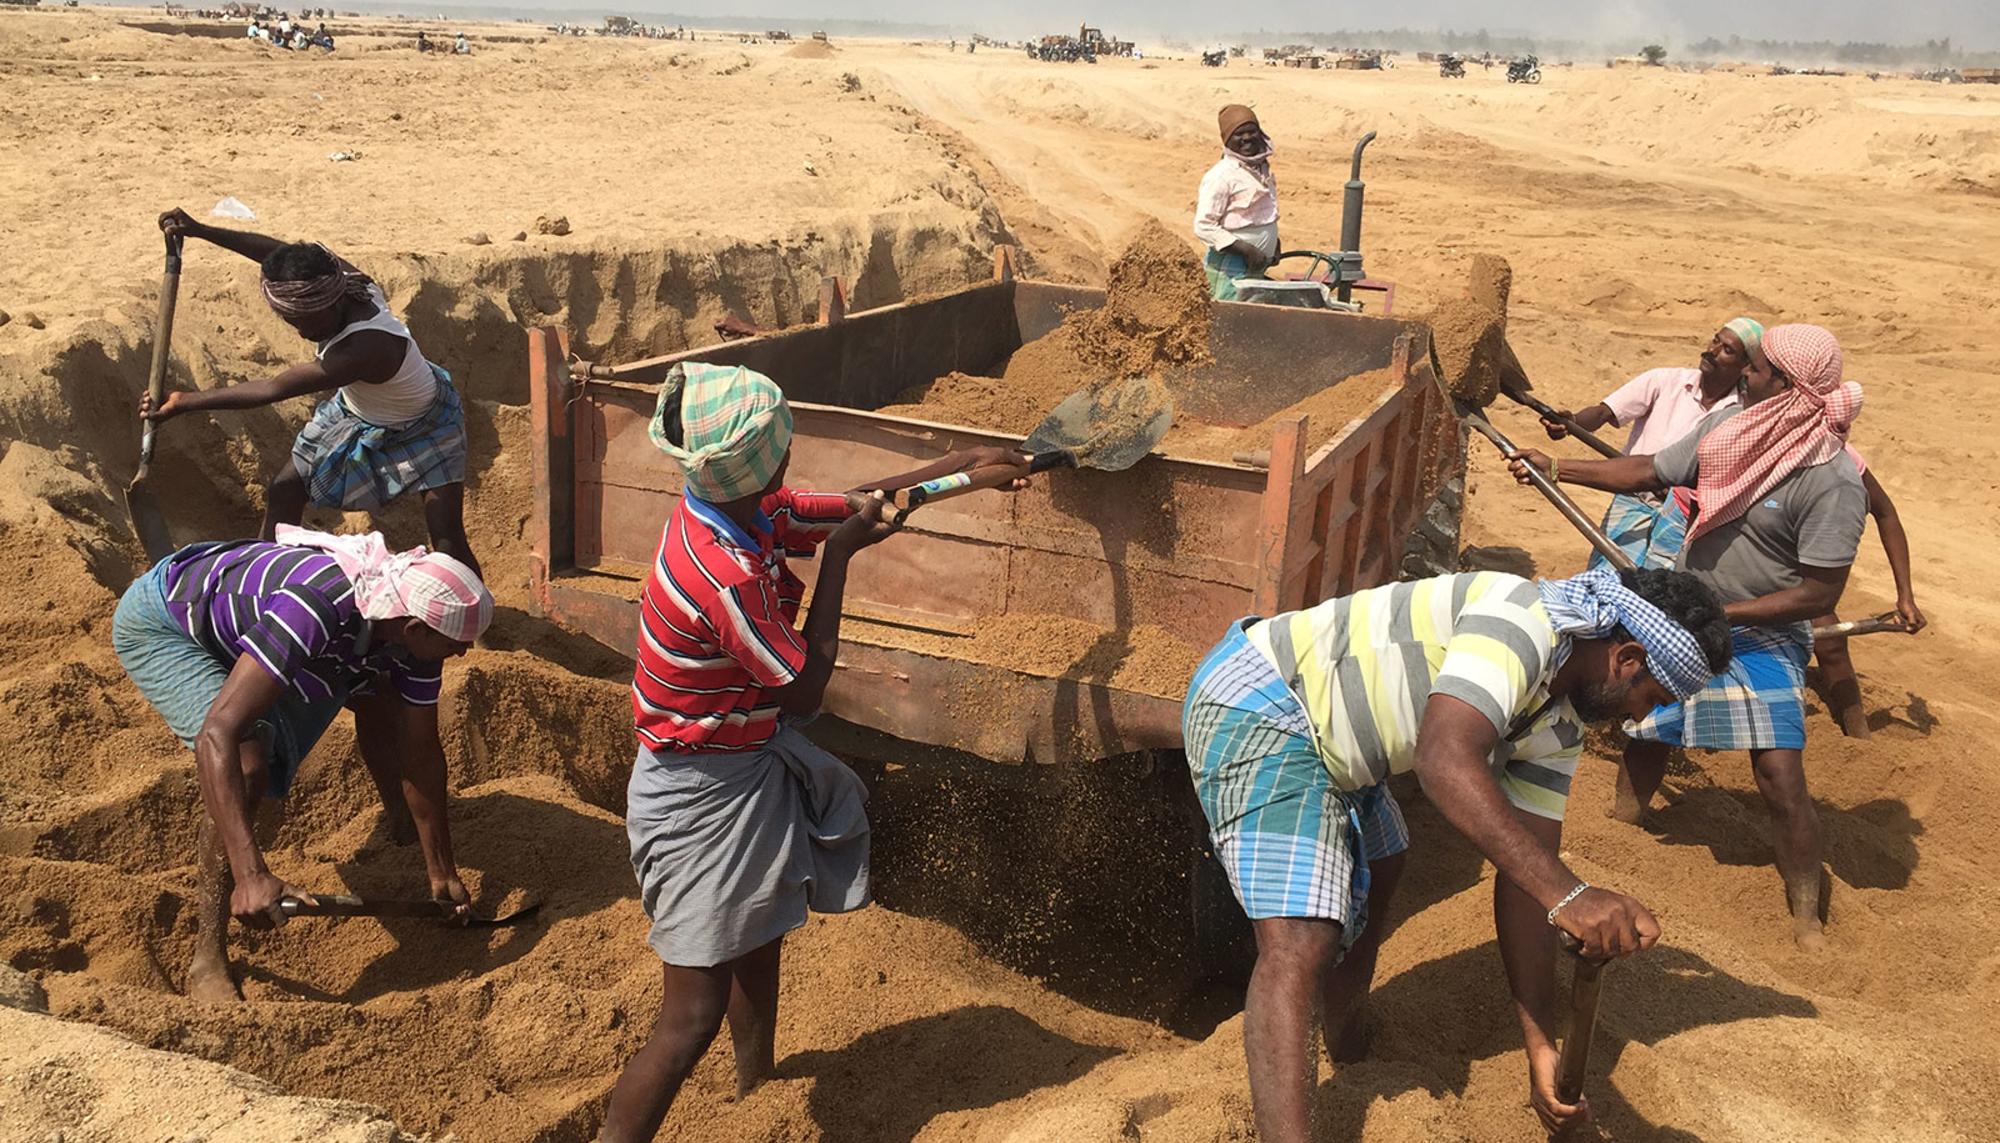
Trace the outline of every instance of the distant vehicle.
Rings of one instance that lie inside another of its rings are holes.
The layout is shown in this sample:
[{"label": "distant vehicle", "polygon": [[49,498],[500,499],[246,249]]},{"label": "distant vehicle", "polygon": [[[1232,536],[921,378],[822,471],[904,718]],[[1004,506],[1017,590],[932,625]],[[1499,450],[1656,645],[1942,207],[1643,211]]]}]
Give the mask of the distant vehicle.
[{"label": "distant vehicle", "polygon": [[1440,76],[1446,78],[1463,78],[1466,74],[1464,61],[1462,57],[1453,53],[1447,53],[1438,57],[1439,69]]},{"label": "distant vehicle", "polygon": [[1538,58],[1533,55],[1529,55],[1510,62],[1508,66],[1507,79],[1508,83],[1518,83],[1539,84],[1541,77]]},{"label": "distant vehicle", "polygon": [[1226,66],[1228,54],[1226,50],[1208,51],[1203,52],[1201,61],[1203,66],[1210,67],[1221,67]]}]

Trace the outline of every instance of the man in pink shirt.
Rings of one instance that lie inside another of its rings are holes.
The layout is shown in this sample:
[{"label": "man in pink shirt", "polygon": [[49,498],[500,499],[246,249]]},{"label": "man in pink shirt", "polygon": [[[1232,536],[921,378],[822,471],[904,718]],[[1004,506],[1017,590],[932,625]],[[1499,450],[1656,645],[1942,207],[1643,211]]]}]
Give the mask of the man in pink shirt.
[{"label": "man in pink shirt", "polygon": [[[1584,429],[1595,431],[1608,424],[1631,427],[1625,449],[1628,455],[1654,455],[1687,434],[1710,412],[1738,403],[1738,386],[1752,353],[1761,342],[1763,327],[1753,319],[1739,316],[1717,331],[1700,357],[1698,367],[1660,367],[1639,374],[1598,403],[1568,416]],[[1641,566],[1672,567],[1684,530],[1684,520],[1656,529],[1662,522],[1659,500],[1649,496],[1617,494],[1603,520],[1603,531]],[[1568,435],[1562,424],[1545,418],[1543,423],[1552,440]],[[1592,555],[1591,567],[1606,562],[1601,555]]]},{"label": "man in pink shirt", "polygon": [[1212,296],[1217,300],[1237,300],[1234,280],[1262,273],[1278,255],[1278,206],[1270,160],[1273,150],[1253,111],[1242,104],[1225,106],[1217,116],[1225,154],[1201,179],[1193,226],[1194,233],[1206,246],[1205,266]]}]

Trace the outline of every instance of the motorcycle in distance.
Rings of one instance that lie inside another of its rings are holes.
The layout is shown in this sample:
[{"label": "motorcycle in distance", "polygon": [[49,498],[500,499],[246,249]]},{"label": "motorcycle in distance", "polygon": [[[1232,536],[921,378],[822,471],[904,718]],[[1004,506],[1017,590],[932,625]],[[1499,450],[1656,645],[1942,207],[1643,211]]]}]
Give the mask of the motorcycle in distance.
[{"label": "motorcycle in distance", "polygon": [[1542,80],[1537,57],[1529,55],[1519,59],[1511,61],[1508,66],[1507,81],[1511,83],[1520,83],[1537,84]]},{"label": "motorcycle in distance", "polygon": [[1463,78],[1466,74],[1465,66],[1463,58],[1455,54],[1446,54],[1439,57],[1439,75],[1444,78]]},{"label": "motorcycle in distance", "polygon": [[1202,52],[1201,65],[1208,67],[1222,67],[1226,65],[1227,59],[1227,49],[1210,52]]}]

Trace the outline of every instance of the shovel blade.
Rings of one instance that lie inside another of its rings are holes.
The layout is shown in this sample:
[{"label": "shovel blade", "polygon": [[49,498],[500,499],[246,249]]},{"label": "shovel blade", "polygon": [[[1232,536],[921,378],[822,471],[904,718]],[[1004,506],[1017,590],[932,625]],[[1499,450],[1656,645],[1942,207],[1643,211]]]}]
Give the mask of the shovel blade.
[{"label": "shovel blade", "polygon": [[145,479],[139,479],[126,489],[125,500],[134,531],[150,561],[155,564],[170,556],[175,549],[166,521],[166,516]]},{"label": "shovel blade", "polygon": [[1108,471],[1124,471],[1153,450],[1172,426],[1173,402],[1162,384],[1151,378],[1134,378],[1078,392],[1064,399],[1029,436],[1023,447],[1033,455],[1065,450],[1074,456],[1078,465]]}]

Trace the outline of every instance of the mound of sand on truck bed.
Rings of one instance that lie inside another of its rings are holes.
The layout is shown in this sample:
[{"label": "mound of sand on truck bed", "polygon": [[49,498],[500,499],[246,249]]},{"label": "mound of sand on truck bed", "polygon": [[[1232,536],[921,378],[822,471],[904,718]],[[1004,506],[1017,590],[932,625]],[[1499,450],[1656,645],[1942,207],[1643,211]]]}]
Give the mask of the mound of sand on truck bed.
[{"label": "mound of sand on truck bed", "polygon": [[[1005,362],[998,377],[954,372],[899,394],[897,403],[874,410],[885,414],[989,429],[1026,436],[1068,395],[1129,377],[1157,377],[1169,390],[1202,383],[1190,375],[1211,364],[1212,305],[1201,265],[1189,246],[1154,219],[1141,224],[1110,269],[1104,306],[1072,312],[1053,331],[1020,347]],[[1224,462],[1268,448],[1275,425],[1294,416],[1308,416],[1308,450],[1327,442],[1378,398],[1392,379],[1386,369],[1350,377],[1252,423],[1225,424],[1179,413],[1157,451],[1176,457]]]}]

